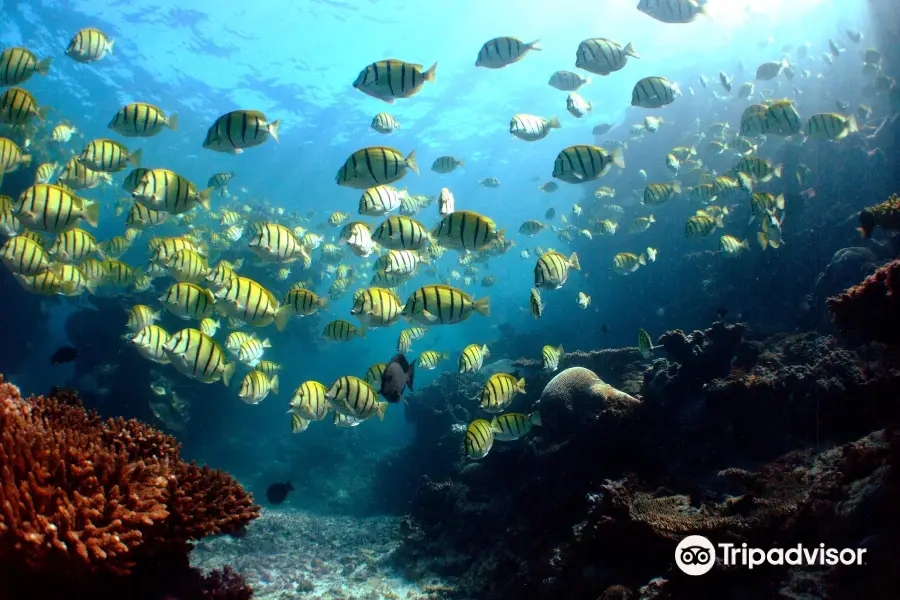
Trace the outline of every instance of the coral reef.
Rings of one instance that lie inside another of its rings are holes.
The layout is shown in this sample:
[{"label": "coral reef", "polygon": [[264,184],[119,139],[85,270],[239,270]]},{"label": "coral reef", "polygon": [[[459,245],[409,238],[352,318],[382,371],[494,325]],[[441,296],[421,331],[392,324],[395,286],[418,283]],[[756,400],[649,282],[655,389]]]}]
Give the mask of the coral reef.
[{"label": "coral reef", "polygon": [[[520,441],[495,446],[488,458],[468,465],[460,454],[460,435],[453,426],[467,422],[477,411],[470,399],[478,379],[446,377],[409,398],[420,427],[413,445],[391,461],[390,486],[416,490],[401,532],[405,540],[393,558],[399,568],[455,578],[462,597],[507,598],[734,598],[755,597],[852,599],[893,597],[900,582],[900,558],[886,549],[900,540],[900,520],[890,509],[900,494],[900,437],[889,425],[898,423],[896,391],[900,385],[900,350],[876,344],[846,349],[833,336],[781,334],[758,340],[746,339],[746,326],[718,322],[705,331],[664,333],[658,342],[665,354],[642,368],[629,348],[594,375],[594,365],[563,370],[550,382],[526,361],[517,361],[528,381],[528,393],[517,399],[513,410],[541,409],[544,424]],[[675,545],[687,534],[704,534],[714,541],[764,547],[795,544],[882,548],[880,556],[855,572],[849,567],[742,569],[717,567],[702,578],[685,576],[673,566]],[[598,398],[598,375],[626,390],[630,399],[619,405]]]},{"label": "coral reef", "polygon": [[[58,396],[22,398],[17,388],[0,380],[0,571],[8,589],[16,591],[15,598],[73,598],[68,589],[75,584],[84,598],[106,598],[110,590],[132,589],[137,599],[171,581],[184,599],[190,597],[191,589],[198,597],[247,598],[250,592],[236,575],[227,572],[204,579],[190,571],[186,560],[192,541],[210,535],[237,532],[258,515],[259,508],[235,480],[225,473],[180,460],[177,440],[135,420],[104,419],[85,411],[73,392],[57,390]],[[166,565],[167,578],[159,578],[161,565]],[[154,584],[146,585],[149,574]]]},{"label": "coral reef", "polygon": [[860,228],[865,237],[870,237],[875,227],[880,227],[886,230],[892,231],[896,231],[900,230],[900,196],[893,194],[887,200],[874,206],[865,208],[861,211],[859,216]]},{"label": "coral reef", "polygon": [[843,333],[859,341],[878,341],[894,344],[900,342],[900,319],[896,319],[900,311],[900,260],[895,260],[881,267],[861,283],[847,290],[838,296],[828,299],[826,304],[832,315],[834,323]]}]

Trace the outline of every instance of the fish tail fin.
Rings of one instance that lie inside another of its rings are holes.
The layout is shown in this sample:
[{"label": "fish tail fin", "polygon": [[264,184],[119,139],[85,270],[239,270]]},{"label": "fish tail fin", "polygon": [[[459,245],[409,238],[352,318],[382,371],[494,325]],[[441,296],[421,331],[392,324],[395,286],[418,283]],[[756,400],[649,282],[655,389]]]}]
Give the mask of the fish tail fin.
[{"label": "fish tail fin", "polygon": [[564,354],[564,349],[563,345],[559,345],[557,348],[557,350],[561,358]]},{"label": "fish tail fin", "polygon": [[567,262],[568,262],[569,267],[580,271],[581,269],[579,258],[574,251],[569,257]]},{"label": "fish tail fin", "polygon": [[233,362],[226,365],[223,371],[222,379],[225,386],[228,387],[231,379],[235,371],[236,365],[237,363]]},{"label": "fish tail fin", "polygon": [[85,201],[83,208],[83,218],[91,227],[97,227],[99,222],[100,202],[91,202]]},{"label": "fish tail fin", "polygon": [[764,232],[761,231],[757,233],[757,239],[763,251],[767,249],[768,243],[768,238]]},{"label": "fish tail fin", "polygon": [[210,204],[211,197],[214,190],[213,186],[198,192],[197,199],[201,206],[208,211],[211,209]]},{"label": "fish tail fin", "polygon": [[785,206],[785,201],[784,196],[783,194],[779,194],[775,199],[775,203],[776,207],[780,210],[784,210]]},{"label": "fish tail fin", "polygon": [[540,412],[536,411],[528,415],[529,420],[533,426],[542,426],[542,422]]},{"label": "fish tail fin", "polygon": [[672,190],[676,193],[681,193],[682,191],[682,186],[680,181],[676,180],[672,182]]},{"label": "fish tail fin", "polygon": [[619,168],[624,169],[625,167],[624,153],[621,147],[617,147],[612,151],[611,155],[612,163]]},{"label": "fish tail fin", "polygon": [[646,255],[642,253],[639,257],[638,261],[640,265],[646,265],[647,263]]},{"label": "fish tail fin", "polygon": [[637,53],[632,43],[629,42],[623,49],[624,54],[630,57],[640,59],[640,57]]},{"label": "fish tail fin", "polygon": [[538,39],[526,44],[526,49],[531,50],[542,51],[543,49],[539,46],[540,40]]},{"label": "fish tail fin", "polygon": [[561,124],[558,118],[558,117],[555,116],[550,119],[549,120],[547,126],[550,128],[561,128]]},{"label": "fish tail fin", "polygon": [[274,320],[277,331],[283,332],[286,327],[294,309],[289,305],[284,305],[279,308],[276,313],[275,320]]},{"label": "fish tail fin", "polygon": [[783,170],[783,165],[778,165],[774,168],[773,173],[775,177],[781,178]]},{"label": "fish tail fin", "polygon": [[179,117],[177,113],[173,113],[167,116],[166,122],[166,126],[173,131],[177,131],[178,127]]},{"label": "fish tail fin", "polygon": [[52,61],[52,57],[48,57],[43,60],[37,63],[35,67],[35,71],[41,75],[45,76],[48,75],[49,71]]},{"label": "fish tail fin", "polygon": [[277,373],[271,377],[270,382],[270,390],[275,394],[279,394],[279,379]]},{"label": "fish tail fin", "polygon": [[109,39],[107,43],[105,48],[108,54],[111,55],[113,54],[114,45],[115,43],[115,39]]},{"label": "fish tail fin", "polygon": [[415,149],[406,157],[406,166],[413,171],[416,175],[420,174],[418,165],[415,154]]},{"label": "fish tail fin", "polygon": [[387,409],[388,403],[386,402],[378,402],[376,408],[376,412],[380,421],[384,422],[385,414]]},{"label": "fish tail fin", "polygon": [[130,154],[128,160],[136,167],[140,167],[142,156],[142,148]]},{"label": "fish tail fin", "polygon": [[526,393],[526,383],[524,378],[519,378],[516,384],[516,390],[520,393]]},{"label": "fish tail fin", "polygon": [[356,329],[356,335],[362,339],[366,338],[367,329],[365,326],[361,326],[357,328]]},{"label": "fish tail fin", "polygon": [[750,248],[750,244],[748,239],[746,239],[741,242],[740,247],[746,250],[748,250]]},{"label": "fish tail fin", "polygon": [[855,115],[850,115],[847,121],[847,133],[855,133],[859,131],[858,121]]},{"label": "fish tail fin", "polygon": [[268,124],[268,130],[269,134],[276,142],[280,143],[279,136],[279,130],[281,123],[281,119],[277,119],[272,122]]},{"label": "fish tail fin", "polygon": [[423,75],[425,81],[432,82],[436,82],[436,69],[439,62],[435,62]]},{"label": "fish tail fin", "polygon": [[474,306],[474,310],[480,314],[484,316],[490,316],[490,298],[486,297],[475,301]]}]

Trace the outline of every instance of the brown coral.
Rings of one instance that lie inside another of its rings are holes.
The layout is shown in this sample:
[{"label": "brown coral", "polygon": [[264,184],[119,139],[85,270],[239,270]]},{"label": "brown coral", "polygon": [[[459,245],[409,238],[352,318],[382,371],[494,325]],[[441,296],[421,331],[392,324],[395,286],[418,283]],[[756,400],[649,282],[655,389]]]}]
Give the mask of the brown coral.
[{"label": "brown coral", "polygon": [[900,311],[900,260],[895,260],[883,266],[867,278],[862,283],[847,290],[839,296],[827,299],[826,304],[832,314],[835,325],[845,333],[852,334],[866,340],[894,343],[900,342],[900,320],[896,316]]},{"label": "brown coral", "polygon": [[860,229],[864,237],[869,238],[875,227],[881,227],[886,230],[896,231],[900,230],[900,196],[893,194],[889,199],[877,205],[863,209],[859,214]]},{"label": "brown coral", "polygon": [[186,547],[187,542],[210,534],[234,531],[257,516],[260,508],[252,504],[252,498],[229,475],[180,460],[178,443],[171,437],[134,420],[113,419],[105,421],[81,408],[69,398],[39,397],[23,399],[16,387],[6,384],[0,381],[0,562],[25,570],[74,576],[103,572],[127,575],[138,561],[176,546]]}]

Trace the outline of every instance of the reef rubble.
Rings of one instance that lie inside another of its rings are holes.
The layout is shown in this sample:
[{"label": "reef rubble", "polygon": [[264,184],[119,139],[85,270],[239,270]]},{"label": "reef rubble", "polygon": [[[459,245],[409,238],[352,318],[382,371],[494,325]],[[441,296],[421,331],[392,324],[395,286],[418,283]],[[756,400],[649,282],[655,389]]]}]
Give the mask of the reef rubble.
[{"label": "reef rubble", "polygon": [[[480,384],[477,376],[446,375],[410,397],[410,414],[419,426],[414,444],[391,459],[391,503],[410,493],[401,531],[404,540],[391,559],[397,567],[452,578],[462,598],[668,598],[825,598],[835,600],[895,598],[900,581],[900,556],[890,550],[900,544],[900,521],[894,508],[900,501],[900,348],[872,342],[848,348],[835,336],[812,333],[754,338],[745,325],[717,322],[703,332],[668,331],[658,339],[656,356],[644,361],[635,349],[565,354],[559,374],[543,372],[532,360],[515,361],[528,389],[509,410],[542,412],[543,425],[516,442],[497,444],[484,459],[473,463],[463,456],[460,426],[480,414],[473,398]],[[703,577],[689,577],[676,568],[674,554],[679,540],[690,534],[706,535],[711,541],[764,548],[797,545],[866,549],[868,558],[863,566],[766,567],[749,570],[719,564]],[[623,402],[595,394],[598,377],[629,398]],[[548,386],[553,375],[566,379]]]}]

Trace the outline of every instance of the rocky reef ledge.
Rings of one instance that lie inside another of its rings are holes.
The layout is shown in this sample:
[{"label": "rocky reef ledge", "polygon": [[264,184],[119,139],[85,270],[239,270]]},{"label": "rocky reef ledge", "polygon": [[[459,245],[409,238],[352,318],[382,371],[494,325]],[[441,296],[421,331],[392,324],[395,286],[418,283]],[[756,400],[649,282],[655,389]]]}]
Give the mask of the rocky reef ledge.
[{"label": "rocky reef ledge", "polygon": [[[390,482],[376,496],[408,510],[401,529],[403,541],[392,560],[402,569],[454,578],[461,598],[498,599],[682,599],[713,598],[897,599],[900,576],[900,427],[900,349],[878,343],[849,347],[833,336],[812,333],[752,339],[744,325],[718,322],[705,331],[670,331],[659,338],[654,358],[643,360],[636,349],[568,353],[561,362],[562,372],[545,374],[532,360],[512,364],[526,380],[527,394],[518,397],[510,411],[540,410],[544,422],[523,439],[496,445],[482,461],[470,462],[463,456],[461,426],[480,414],[474,397],[484,378],[444,374],[434,385],[410,397],[410,415],[419,425],[413,445],[382,465],[378,481]],[[763,548],[802,545],[868,549],[865,566],[733,568],[719,563],[704,577],[685,576],[674,564],[676,544],[689,534],[706,535],[713,543],[730,542]],[[627,401],[596,393],[596,376],[634,399]]]}]

